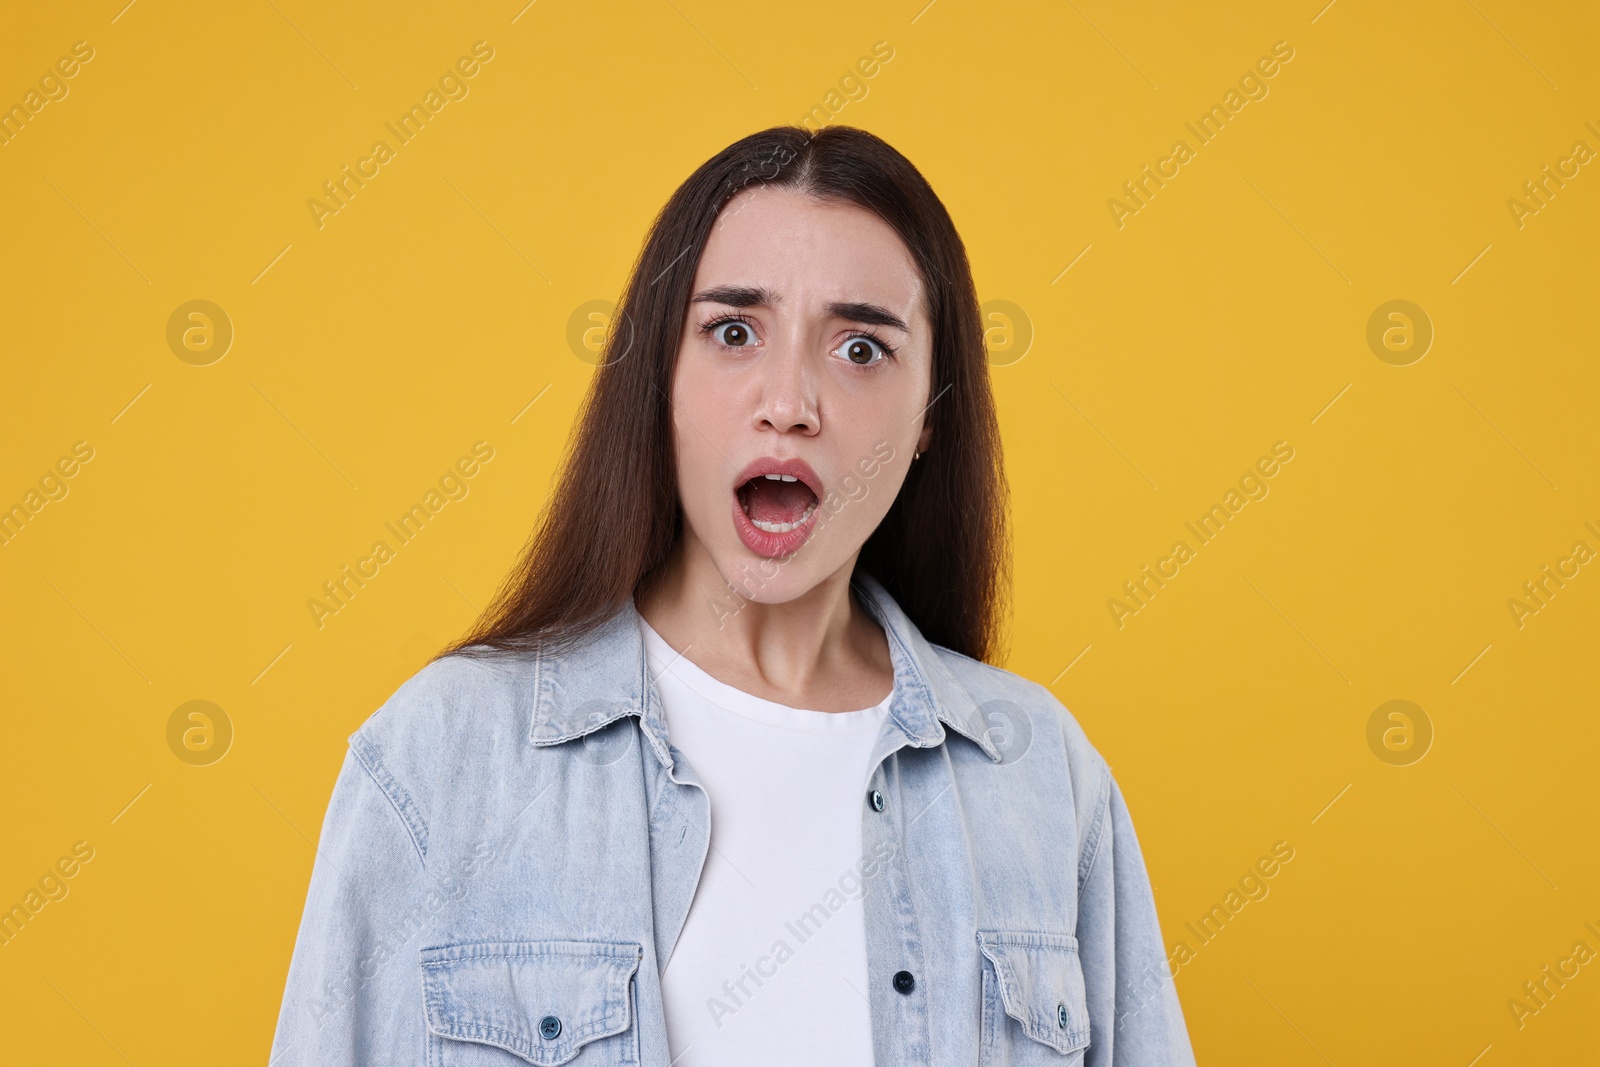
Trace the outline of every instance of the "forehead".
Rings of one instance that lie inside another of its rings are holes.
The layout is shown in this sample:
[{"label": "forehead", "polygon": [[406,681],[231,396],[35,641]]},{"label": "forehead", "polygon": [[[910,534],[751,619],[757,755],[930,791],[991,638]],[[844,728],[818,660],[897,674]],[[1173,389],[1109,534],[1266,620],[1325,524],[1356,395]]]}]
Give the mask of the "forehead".
[{"label": "forehead", "polygon": [[721,284],[764,286],[780,295],[780,307],[796,306],[801,310],[830,301],[869,301],[907,314],[920,312],[921,278],[909,251],[893,228],[871,211],[850,203],[821,201],[786,188],[756,186],[740,192],[725,205],[711,231],[696,274],[695,291]]}]

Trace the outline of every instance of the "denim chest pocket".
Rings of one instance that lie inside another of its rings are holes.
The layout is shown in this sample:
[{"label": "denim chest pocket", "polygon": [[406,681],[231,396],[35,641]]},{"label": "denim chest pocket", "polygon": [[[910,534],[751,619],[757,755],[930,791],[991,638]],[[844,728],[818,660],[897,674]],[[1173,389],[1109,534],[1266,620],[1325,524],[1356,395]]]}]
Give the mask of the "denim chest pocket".
[{"label": "denim chest pocket", "polygon": [[1091,1041],[1083,973],[1075,937],[1066,934],[1002,931],[977,931],[982,958],[982,1014],[980,1040],[981,1067],[1071,1067],[1082,1062]]},{"label": "denim chest pocket", "polygon": [[638,1037],[634,1023],[632,981],[643,954],[637,943],[545,940],[464,943],[423,949],[420,955],[426,1016],[429,1067],[517,1067],[525,1062],[545,1067],[571,1063],[578,1067],[623,1067],[638,1063]]}]

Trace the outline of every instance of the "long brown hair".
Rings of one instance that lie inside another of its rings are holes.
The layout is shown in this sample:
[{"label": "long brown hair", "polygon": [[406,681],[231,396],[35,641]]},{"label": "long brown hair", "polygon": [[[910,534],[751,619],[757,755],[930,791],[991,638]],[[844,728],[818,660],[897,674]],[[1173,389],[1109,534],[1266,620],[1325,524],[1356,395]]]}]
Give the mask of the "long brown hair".
[{"label": "long brown hair", "polygon": [[778,126],[747,136],[716,154],[681,184],[657,217],[631,273],[554,489],[519,562],[470,633],[441,653],[566,647],[613,616],[665,564],[683,528],[667,401],[684,317],[702,251],[722,205],[748,185],[776,186],[869,209],[895,229],[920,269],[933,336],[932,392],[926,417],[935,426],[929,450],[912,466],[894,503],[864,546],[856,566],[879,580],[928,640],[980,660],[995,661],[1010,575],[1005,480],[978,305],[964,246],[943,204],[911,162],[880,138],[853,127]]}]

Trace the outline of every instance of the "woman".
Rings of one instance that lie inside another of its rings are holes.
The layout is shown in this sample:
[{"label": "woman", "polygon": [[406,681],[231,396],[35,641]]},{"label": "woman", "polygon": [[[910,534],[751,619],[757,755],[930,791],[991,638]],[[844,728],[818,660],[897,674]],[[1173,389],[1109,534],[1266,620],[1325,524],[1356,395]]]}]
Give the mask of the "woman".
[{"label": "woman", "polygon": [[1007,573],[1004,477],[975,293],[963,246],[944,207],[911,163],[860,129],[779,127],[741,139],[696,170],[664,207],[635,268],[555,492],[521,564],[475,632],[414,676],[355,733],[329,807],[277,1032],[273,1063],[483,1065],[1012,1064],[1166,1065],[1193,1062],[1135,834],[1116,783],[1071,716],[1045,688],[993,666]]}]

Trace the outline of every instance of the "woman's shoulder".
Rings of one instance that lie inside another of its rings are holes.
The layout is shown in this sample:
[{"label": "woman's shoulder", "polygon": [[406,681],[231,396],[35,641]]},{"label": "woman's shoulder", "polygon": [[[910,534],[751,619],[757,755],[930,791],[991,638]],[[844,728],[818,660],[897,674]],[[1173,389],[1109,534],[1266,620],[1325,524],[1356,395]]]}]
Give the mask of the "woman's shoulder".
[{"label": "woman's shoulder", "polygon": [[1009,725],[1005,720],[1011,720],[1019,727],[1025,722],[1030,738],[1043,728],[1057,731],[1065,746],[1072,774],[1095,777],[1109,768],[1074,715],[1048,687],[1012,671],[978,660],[944,646],[930,643],[939,663],[972,697],[985,721],[992,724]]},{"label": "woman's shoulder", "polygon": [[1051,810],[1052,801],[1068,797],[1080,847],[1080,881],[1091,865],[1108,823],[1114,780],[1108,763],[1091,742],[1077,719],[1047,687],[1014,672],[972,658],[943,646],[930,645],[943,669],[974,699],[982,729],[999,753],[999,762],[977,765],[1003,772],[994,778],[1022,794],[1028,810]]},{"label": "woman's shoulder", "polygon": [[516,740],[526,741],[542,665],[536,652],[503,652],[477,647],[441,656],[422,666],[350,735],[350,745],[371,770],[381,768],[384,775],[413,781],[450,774],[453,767],[481,758],[487,752],[517,751]]}]

